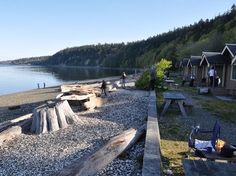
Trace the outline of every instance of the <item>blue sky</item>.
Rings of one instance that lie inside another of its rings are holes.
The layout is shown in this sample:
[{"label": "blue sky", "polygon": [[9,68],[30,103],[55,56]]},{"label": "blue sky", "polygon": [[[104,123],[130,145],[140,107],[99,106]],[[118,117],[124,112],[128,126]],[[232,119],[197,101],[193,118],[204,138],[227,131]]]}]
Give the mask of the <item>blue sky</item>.
[{"label": "blue sky", "polygon": [[82,0],[0,0],[0,60],[4,60],[15,59],[25,57],[51,55],[60,50],[69,47],[102,43],[109,43],[128,42],[140,40],[171,30],[175,28],[191,24],[197,22],[201,19],[210,19],[229,10],[236,0]]}]

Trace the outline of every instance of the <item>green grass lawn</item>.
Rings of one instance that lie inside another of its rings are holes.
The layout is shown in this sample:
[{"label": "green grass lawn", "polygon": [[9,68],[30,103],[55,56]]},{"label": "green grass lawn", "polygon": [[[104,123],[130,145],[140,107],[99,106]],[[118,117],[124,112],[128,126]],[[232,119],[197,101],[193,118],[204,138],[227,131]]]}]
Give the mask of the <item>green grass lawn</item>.
[{"label": "green grass lawn", "polygon": [[203,108],[210,112],[214,115],[225,121],[230,122],[236,123],[236,102],[230,102],[219,100],[216,99],[216,100],[201,101],[201,99],[199,102]]},{"label": "green grass lawn", "polygon": [[[187,142],[188,138],[188,131],[183,128],[178,122],[178,118],[177,120],[176,115],[177,114],[169,112],[167,117],[164,121],[162,120],[159,121],[160,134],[161,138],[161,148],[162,162],[163,170],[165,170],[169,169],[173,172],[173,176],[174,175],[180,176],[185,174],[184,173],[182,165],[182,159],[184,159],[188,150],[188,146]],[[158,92],[157,95],[157,102],[158,112],[161,112],[163,105],[164,102],[162,94],[164,92]]]}]

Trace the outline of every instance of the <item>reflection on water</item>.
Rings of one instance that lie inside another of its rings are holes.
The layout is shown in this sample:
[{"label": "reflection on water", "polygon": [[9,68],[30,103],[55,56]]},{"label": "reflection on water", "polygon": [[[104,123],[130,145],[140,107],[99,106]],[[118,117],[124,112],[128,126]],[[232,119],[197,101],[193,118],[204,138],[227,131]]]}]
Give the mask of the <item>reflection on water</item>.
[{"label": "reflection on water", "polygon": [[38,82],[42,88],[43,83],[46,83],[46,86],[53,86],[58,85],[65,82],[73,82],[83,80],[102,78],[103,77],[116,76],[120,75],[124,70],[128,74],[134,73],[134,70],[130,69],[125,70],[117,69],[92,68],[78,67],[53,67],[31,66],[8,66],[0,65],[0,95],[16,92],[28,90],[37,88]]}]

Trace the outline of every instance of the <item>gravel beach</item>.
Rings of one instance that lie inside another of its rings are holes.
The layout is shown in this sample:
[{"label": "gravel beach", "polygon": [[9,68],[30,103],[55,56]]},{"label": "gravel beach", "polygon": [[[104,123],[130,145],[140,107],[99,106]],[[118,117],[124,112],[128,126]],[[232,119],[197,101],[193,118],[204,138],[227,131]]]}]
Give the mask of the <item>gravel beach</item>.
[{"label": "gravel beach", "polygon": [[[106,103],[101,107],[94,110],[76,113],[84,122],[84,124],[74,124],[65,129],[47,134],[37,135],[23,134],[14,140],[2,145],[0,149],[1,158],[0,163],[0,175],[54,175],[64,168],[65,166],[70,165],[74,161],[92,154],[98,149],[102,147],[110,138],[117,135],[127,129],[132,128],[137,128],[146,123],[148,100],[148,92],[144,91],[118,89],[118,91],[109,94],[106,98]],[[8,119],[24,114],[32,112],[32,109],[43,102],[54,98],[59,92],[58,87],[44,89],[39,89],[22,93],[0,96],[0,120]],[[143,152],[144,148],[144,139],[142,139],[122,156],[116,159],[108,166],[96,175],[141,175],[141,169]],[[12,110],[8,110],[7,107],[21,105],[21,109]]]},{"label": "gravel beach", "polygon": [[[49,100],[55,99],[56,95],[57,95],[61,92],[60,91],[59,87],[49,87],[51,88],[40,89],[36,89],[28,91],[11,94],[5,95],[0,96],[0,122],[2,122],[6,120],[10,120],[26,114],[31,113],[34,108],[44,103]],[[9,107],[13,107],[15,106],[20,106],[20,108],[9,110]]]}]

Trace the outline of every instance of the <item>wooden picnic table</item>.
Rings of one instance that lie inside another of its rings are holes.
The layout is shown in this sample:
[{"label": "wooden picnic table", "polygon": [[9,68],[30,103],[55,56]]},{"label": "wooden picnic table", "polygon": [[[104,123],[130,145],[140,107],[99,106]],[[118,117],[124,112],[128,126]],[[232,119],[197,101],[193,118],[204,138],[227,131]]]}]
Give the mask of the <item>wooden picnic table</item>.
[{"label": "wooden picnic table", "polygon": [[184,100],[186,99],[184,95],[182,93],[178,92],[164,92],[163,95],[165,103],[164,107],[161,113],[161,118],[164,115],[172,102],[175,103],[173,102],[177,103],[181,112],[184,117],[187,117],[187,115],[183,105]]},{"label": "wooden picnic table", "polygon": [[232,163],[227,163],[211,161],[203,159],[193,160],[188,159],[184,159],[183,161],[183,165],[185,174],[185,176],[235,176],[236,174],[236,164]]}]

